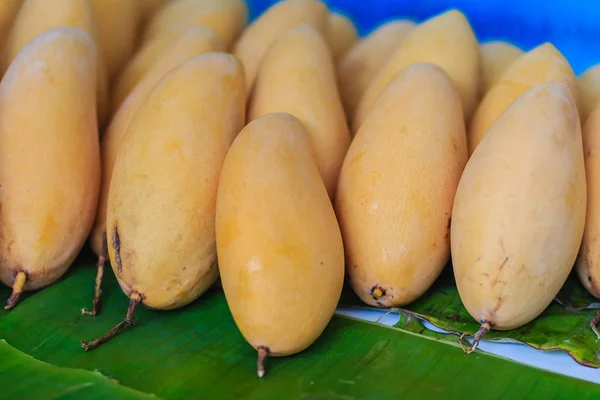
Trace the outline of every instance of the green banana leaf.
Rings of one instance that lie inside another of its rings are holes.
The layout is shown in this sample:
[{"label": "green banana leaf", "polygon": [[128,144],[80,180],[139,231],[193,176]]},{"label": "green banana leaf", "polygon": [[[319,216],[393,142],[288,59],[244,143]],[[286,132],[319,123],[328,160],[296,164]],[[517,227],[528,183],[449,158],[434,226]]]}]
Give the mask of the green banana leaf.
[{"label": "green banana leaf", "polygon": [[600,300],[593,297],[583,286],[574,272],[569,278],[557,296],[555,300],[566,308],[577,311],[587,309],[585,308],[596,309],[600,308]]},{"label": "green banana leaf", "polygon": [[27,399],[105,399],[109,398],[132,399],[153,399],[153,397],[120,385],[96,372],[58,367],[41,362],[13,348],[4,340],[0,340],[0,376],[3,384],[1,390],[2,398]]},{"label": "green banana leaf", "polygon": [[[168,312],[152,311],[139,306],[135,316],[135,325],[100,347],[86,353],[81,347],[79,341],[92,339],[104,333],[124,317],[129,300],[122,294],[111,271],[106,270],[101,314],[95,318],[81,315],[80,309],[90,305],[95,274],[94,261],[89,255],[81,258],[59,282],[36,293],[24,294],[18,306],[9,312],[0,310],[0,336],[19,351],[63,369],[96,371],[132,389],[164,399],[185,398],[287,398],[346,399],[363,398],[396,399],[403,395],[427,398],[441,396],[445,398],[471,397],[475,392],[479,398],[531,398],[582,399],[600,397],[600,386],[533,368],[481,352],[466,355],[457,344],[450,344],[403,330],[336,316],[313,346],[296,356],[267,359],[267,375],[261,379],[256,378],[256,353],[244,340],[234,324],[223,294],[218,288],[212,289],[199,300],[182,309]],[[19,380],[0,374],[0,383],[13,385],[16,393],[25,393],[33,381]],[[54,393],[60,389],[60,383],[37,380],[37,393]],[[119,391],[117,386],[109,398],[124,398],[132,394]],[[1,288],[0,295],[4,298],[10,294],[9,288]],[[26,374],[28,366],[22,365],[15,374]]]},{"label": "green banana leaf", "polygon": [[[586,309],[591,298],[586,296],[587,291],[572,277],[565,287],[566,291],[562,293],[565,304],[571,304],[579,307],[566,307],[555,301],[535,320],[519,328],[509,331],[490,331],[483,338],[487,340],[523,343],[541,350],[564,350],[576,361],[583,365],[597,368],[600,367],[600,340],[590,328],[589,323],[596,313],[597,309]],[[463,305],[457,290],[450,265],[444,271],[432,288],[416,301],[396,311],[402,315],[396,327],[426,336],[458,343],[458,337],[464,333],[472,337],[480,326],[470,315]],[[408,314],[427,321],[440,328],[448,331],[453,334],[442,334],[425,329],[421,324],[415,321],[407,322],[407,317],[402,314]],[[363,307],[364,305],[354,294],[346,291],[340,304],[351,307]]]}]

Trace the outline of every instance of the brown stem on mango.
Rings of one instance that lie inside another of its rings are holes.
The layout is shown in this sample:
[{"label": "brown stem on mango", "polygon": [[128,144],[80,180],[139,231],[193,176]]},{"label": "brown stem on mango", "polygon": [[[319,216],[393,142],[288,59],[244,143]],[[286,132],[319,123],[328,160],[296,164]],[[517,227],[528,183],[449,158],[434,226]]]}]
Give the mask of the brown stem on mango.
[{"label": "brown stem on mango", "polygon": [[590,321],[590,326],[592,330],[596,333],[598,339],[600,339],[600,332],[598,328],[598,324],[600,323],[600,309],[596,314],[594,318]]},{"label": "brown stem on mango", "polygon": [[[480,341],[483,337],[491,328],[491,323],[488,321],[483,321],[480,328],[476,333],[473,341],[470,348],[467,349],[463,348],[463,351],[468,354],[472,353],[478,346],[478,345]],[[464,333],[462,337],[461,335],[461,340],[464,335]]]},{"label": "brown stem on mango", "polygon": [[16,304],[18,300],[20,295],[22,292],[27,279],[26,273],[20,270],[15,277],[12,289],[13,289],[11,296],[7,299],[7,304],[4,308],[8,310],[12,309]]},{"label": "brown stem on mango", "polygon": [[97,275],[95,281],[95,293],[93,303],[93,307],[91,311],[87,310],[85,308],[81,310],[83,315],[96,316],[98,312],[100,300],[101,292],[101,286],[106,258],[108,257],[107,250],[107,246],[106,233],[103,236],[101,253],[98,258],[97,269]]},{"label": "brown stem on mango", "polygon": [[270,351],[268,347],[264,346],[258,346],[257,349],[258,353],[257,364],[257,374],[259,378],[262,378],[265,374],[264,362]]},{"label": "brown stem on mango", "polygon": [[101,337],[95,340],[90,342],[82,341],[81,343],[83,348],[87,351],[97,347],[113,338],[115,336],[124,328],[129,326],[133,326],[133,314],[136,308],[142,301],[142,297],[136,292],[132,292],[128,309],[125,319],[118,324],[111,330]]}]

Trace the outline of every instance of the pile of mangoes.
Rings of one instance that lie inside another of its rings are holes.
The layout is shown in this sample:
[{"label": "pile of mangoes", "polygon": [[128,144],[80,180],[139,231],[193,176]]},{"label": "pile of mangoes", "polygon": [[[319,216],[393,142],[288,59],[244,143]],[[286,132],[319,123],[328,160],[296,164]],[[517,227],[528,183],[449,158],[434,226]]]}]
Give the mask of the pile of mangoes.
[{"label": "pile of mangoes", "polygon": [[536,318],[554,298],[575,264],[583,285],[595,296],[600,295],[600,145],[600,68],[592,68],[578,80],[567,61],[550,42],[525,52],[505,42],[479,43],[463,13],[453,9],[417,24],[407,20],[391,20],[360,40],[353,23],[318,0],[286,0],[276,3],[248,26],[248,9],[243,0],[5,0],[0,3],[0,195],[0,280],[14,289],[6,308],[14,307],[22,290],[37,290],[60,279],[87,241],[99,257],[93,308],[82,312],[92,315],[99,313],[104,263],[108,258],[123,291],[131,300],[125,319],[105,335],[82,346],[89,351],[131,324],[137,304],[164,311],[179,308],[197,299],[219,279],[238,328],[258,353],[258,376],[264,375],[264,358],[298,353],[312,344],[325,328],[337,307],[346,274],[354,291],[368,305],[389,308],[413,302],[429,288],[451,258],[461,300],[481,326],[471,350],[489,329],[511,330]]}]

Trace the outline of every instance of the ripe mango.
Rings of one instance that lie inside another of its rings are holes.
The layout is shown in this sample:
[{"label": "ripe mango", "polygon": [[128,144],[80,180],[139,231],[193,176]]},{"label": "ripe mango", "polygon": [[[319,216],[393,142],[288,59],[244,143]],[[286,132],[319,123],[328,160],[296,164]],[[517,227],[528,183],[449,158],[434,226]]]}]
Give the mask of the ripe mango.
[{"label": "ripe mango", "polygon": [[381,69],[364,94],[358,107],[356,115],[353,120],[353,132],[356,132],[370,111],[377,98],[397,73],[408,66],[420,62],[429,62],[439,66],[448,74],[461,96],[464,115],[467,121],[477,104],[480,84],[480,60],[479,45],[469,23],[463,14],[456,10],[451,10],[421,23],[408,35],[401,45]]},{"label": "ripe mango", "polygon": [[516,46],[507,42],[501,41],[491,41],[481,45],[480,52],[481,52],[482,74],[482,78],[481,93],[484,94],[493,86],[510,64],[523,54],[522,50]]},{"label": "ripe mango", "polygon": [[502,113],[512,102],[529,89],[539,84],[553,80],[566,80],[573,92],[574,98],[577,98],[577,85],[575,76],[568,62],[560,52],[551,43],[545,43],[531,50],[515,60],[486,94],[478,106],[468,129],[468,137],[469,153],[472,154],[475,149],[492,125]]},{"label": "ripe mango", "polygon": [[188,28],[196,26],[205,26],[215,31],[223,40],[228,50],[246,25],[248,17],[248,10],[244,0],[174,0],[161,8],[145,28],[144,41],[150,41],[162,36],[175,37],[179,35]]},{"label": "ripe mango", "polygon": [[108,77],[115,77],[123,67],[135,49],[137,39],[138,25],[140,18],[140,14],[138,8],[138,0],[92,0],[92,4],[95,12],[98,35],[99,46],[103,53],[107,68]]},{"label": "ripe mango", "polygon": [[449,230],[452,206],[456,189],[467,158],[466,137],[460,97],[446,74],[437,66],[427,63],[418,63],[403,70],[393,79],[374,105],[373,109],[355,136],[341,170],[336,201],[336,213],[340,222],[346,253],[347,272],[353,289],[364,302],[372,306],[397,307],[412,302],[426,291],[442,271],[450,256]]},{"label": "ripe mango", "polygon": [[600,298],[600,249],[598,239],[600,232],[600,218],[598,206],[600,191],[600,160],[598,157],[600,149],[600,107],[597,106],[586,121],[583,127],[583,144],[585,161],[587,184],[587,211],[585,229],[580,250],[578,259],[576,265],[576,270],[583,285],[590,293],[596,297]]},{"label": "ripe mango", "polygon": [[[3,50],[1,67],[4,72],[25,45],[41,33],[51,28],[62,26],[68,26],[85,30],[98,44],[96,24],[92,5],[90,0],[24,0],[23,4],[18,13]],[[96,94],[98,123],[102,126],[108,118],[110,109],[109,104],[108,79],[105,61],[99,52],[97,57],[97,79]]]},{"label": "ripe mango", "polygon": [[579,78],[577,82],[580,98],[580,119],[585,122],[598,103],[600,103],[600,65],[595,65],[586,70]]},{"label": "ripe mango", "polygon": [[489,329],[507,330],[522,326],[537,317],[552,301],[566,280],[576,259],[584,228],[586,208],[586,186],[580,122],[573,94],[565,82],[552,81],[538,85],[524,93],[507,108],[492,126],[469,160],[458,187],[453,209],[451,233],[451,247],[454,272],[460,296],[467,310],[482,326],[476,340]]},{"label": "ripe mango", "polygon": [[173,39],[170,37],[161,37],[144,44],[137,50],[125,67],[114,84],[111,103],[113,110],[117,110],[118,108],[139,82],[146,74],[165,51],[177,38]]},{"label": "ripe mango", "polygon": [[345,54],[358,40],[358,33],[351,19],[344,15],[333,12],[329,14],[327,32],[327,40],[330,46],[332,54],[336,60]]},{"label": "ripe mango", "polygon": [[380,26],[350,49],[338,62],[337,70],[340,94],[347,116],[350,120],[355,114],[356,109],[366,89],[379,70],[399,46],[416,25],[412,22],[407,20],[395,20]]},{"label": "ripe mango", "polygon": [[328,9],[320,0],[284,0],[275,4],[258,17],[241,35],[233,48],[233,53],[243,64],[245,73],[247,90],[250,92],[264,56],[275,41],[288,30],[304,24],[312,25],[322,34],[326,34],[328,23]]},{"label": "ripe mango", "polygon": [[19,52],[0,84],[0,178],[0,222],[0,281],[13,287],[13,293],[6,308],[14,306],[21,290],[36,290],[52,283],[64,274],[81,249],[90,230],[97,203],[100,180],[100,160],[95,103],[96,47],[91,37],[82,30],[70,27],[59,27],[45,31],[30,42]]},{"label": "ripe mango", "polygon": [[101,140],[102,162],[102,182],[97,214],[91,237],[91,245],[94,252],[100,256],[102,255],[102,243],[106,236],[106,208],[113,167],[122,139],[143,102],[155,86],[168,72],[182,63],[200,54],[209,52],[222,50],[224,46],[217,34],[205,27],[195,27],[190,29],[175,43],[167,50],[156,64],[128,97],[115,114],[105,134]]},{"label": "ripe mango", "polygon": [[[575,269],[583,286],[596,298],[600,298],[600,249],[597,242],[600,229],[600,218],[597,205],[600,192],[599,179],[600,165],[598,154],[600,147],[600,106],[596,106],[583,126],[583,142],[587,187],[587,204],[585,228],[581,245],[575,265]],[[597,326],[600,322],[600,310],[590,322],[591,329],[600,337],[600,331]]]},{"label": "ripe mango", "polygon": [[[342,290],[344,275],[343,243],[334,211],[321,178],[314,153],[301,123],[294,116],[275,112],[250,122],[239,134],[226,157],[220,178],[217,198],[216,227],[218,261],[224,293],[236,324],[249,344],[258,350],[260,365],[265,355],[284,356],[300,352],[312,344],[323,331],[334,313]],[[259,378],[265,373],[259,365]]]},{"label": "ripe mango", "polygon": [[291,114],[301,121],[308,135],[317,157],[319,168],[329,194],[333,198],[341,165],[350,142],[350,138],[343,109],[337,88],[335,70],[331,54],[326,42],[314,27],[308,25],[303,25],[290,30],[274,43],[265,56],[248,107],[248,117],[250,121],[267,114],[275,112],[283,112]]},{"label": "ripe mango", "polygon": [[127,296],[139,295],[147,307],[164,310],[181,307],[196,299],[216,281],[218,275],[215,236],[215,214],[217,187],[222,164],[231,143],[243,126],[245,119],[245,86],[242,67],[233,56],[222,53],[210,53],[190,59],[168,73],[151,92],[137,114],[125,136],[114,167],[108,203],[109,251],[110,260],[120,285]]}]

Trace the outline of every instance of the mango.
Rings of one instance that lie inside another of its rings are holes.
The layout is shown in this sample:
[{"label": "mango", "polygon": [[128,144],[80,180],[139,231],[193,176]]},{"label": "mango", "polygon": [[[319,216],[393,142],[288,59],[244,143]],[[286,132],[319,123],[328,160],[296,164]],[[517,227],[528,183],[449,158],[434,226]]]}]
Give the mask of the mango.
[{"label": "mango", "polygon": [[147,75],[127,98],[115,114],[105,134],[101,139],[102,165],[102,181],[100,198],[95,222],[90,240],[92,249],[99,257],[103,255],[102,246],[106,236],[106,210],[110,185],[114,163],[122,140],[140,107],[148,95],[156,85],[167,73],[180,64],[200,54],[209,52],[222,50],[224,47],[222,42],[218,36],[208,28],[196,27],[190,29],[175,43],[170,47]]},{"label": "mango", "polygon": [[337,59],[344,55],[358,40],[358,33],[351,19],[343,14],[333,12],[329,14],[327,32],[327,39],[331,49],[334,59]]},{"label": "mango", "polygon": [[545,43],[524,54],[515,60],[486,94],[478,106],[474,114],[467,131],[468,137],[469,153],[472,154],[475,149],[492,125],[507,107],[522,94],[531,88],[539,84],[553,80],[566,80],[573,92],[573,96],[577,100],[577,84],[575,76],[568,62],[560,52],[550,43]]},{"label": "mango", "polygon": [[125,99],[156,62],[164,52],[177,38],[173,39],[170,37],[161,37],[144,44],[136,51],[120,74],[113,87],[111,104],[115,112]]},{"label": "mango", "polygon": [[138,8],[138,0],[92,0],[97,24],[99,46],[103,52],[107,67],[107,72],[109,77],[115,77],[123,67],[135,49],[137,39],[138,25],[140,18],[140,14]]},{"label": "mango", "polygon": [[467,158],[466,137],[460,97],[447,75],[437,66],[427,63],[417,63],[403,70],[393,79],[374,105],[373,109],[353,139],[341,169],[335,206],[344,241],[347,271],[353,290],[367,304],[380,307],[398,307],[414,301],[428,289],[441,272],[450,257],[449,231],[452,206],[456,189]]},{"label": "mango", "polygon": [[244,0],[174,0],[161,8],[145,28],[144,41],[151,41],[161,36],[176,37],[188,28],[196,26],[205,26],[215,31],[225,42],[226,49],[230,48],[246,25],[248,17],[248,10]]},{"label": "mango", "polygon": [[492,126],[469,160],[458,187],[453,210],[451,232],[451,247],[453,267],[459,293],[466,308],[475,320],[482,324],[470,351],[474,350],[481,336],[490,329],[507,330],[519,327],[533,320],[550,304],[565,282],[575,261],[583,234],[586,211],[586,182],[580,123],[574,98],[567,83],[553,81],[537,85],[520,96],[506,109]]},{"label": "mango", "polygon": [[189,59],[168,73],[152,91],[140,109],[129,129],[117,158],[111,184],[107,225],[110,229],[108,250],[113,270],[123,291],[131,300],[125,319],[105,335],[91,342],[81,342],[86,352],[111,339],[123,328],[133,324],[133,314],[139,303],[153,309],[170,310],[185,306],[203,294],[218,278],[215,236],[215,215],[217,187],[222,164],[229,147],[245,120],[245,82],[241,65],[233,56],[223,53],[210,53]]},{"label": "mango", "polygon": [[350,49],[339,61],[337,65],[337,70],[340,94],[347,117],[351,119],[356,113],[356,109],[366,89],[382,66],[402,43],[406,37],[416,26],[413,22],[406,20],[394,20],[380,26]]},{"label": "mango", "polygon": [[479,45],[469,23],[463,14],[456,10],[451,10],[423,22],[412,31],[381,69],[369,86],[362,98],[353,121],[353,132],[356,132],[370,111],[377,98],[397,73],[410,65],[421,62],[429,62],[437,65],[444,70],[451,79],[461,96],[464,116],[468,120],[477,103],[480,84],[480,60]]},{"label": "mango", "polygon": [[580,98],[580,114],[581,120],[585,122],[598,103],[600,103],[600,65],[596,65],[587,69],[579,78],[577,82]]},{"label": "mango", "polygon": [[243,63],[245,74],[246,86],[249,93],[253,85],[263,58],[273,43],[287,31],[295,27],[305,24],[313,25],[321,34],[326,35],[328,23],[328,9],[320,0],[284,0],[273,5],[262,14],[243,32],[233,48],[233,54]]},{"label": "mango", "polygon": [[[596,106],[583,126],[583,144],[587,185],[587,199],[586,222],[582,242],[577,260],[575,265],[575,269],[583,286],[595,297],[600,298],[600,248],[598,242],[598,238],[600,234],[600,215],[598,207],[600,192],[600,161],[598,156],[600,151],[600,106]],[[592,329],[600,336],[597,326],[600,320],[600,311],[591,324]]]},{"label": "mango", "polygon": [[323,331],[333,315],[340,297],[344,278],[343,243],[334,211],[321,178],[314,153],[301,123],[290,114],[274,113],[259,118],[249,123],[238,135],[225,159],[218,187],[216,218],[217,253],[223,289],[235,322],[245,339],[259,354],[258,377],[264,376],[264,356],[284,356],[300,352],[312,344]]},{"label": "mango", "polygon": [[70,27],[60,27],[46,30],[22,48],[7,71],[0,85],[0,201],[0,230],[2,238],[0,242],[0,281],[14,288],[6,309],[15,305],[22,290],[36,290],[51,284],[65,273],[81,249],[91,228],[97,203],[100,180],[100,160],[95,103],[96,47],[91,37],[82,30]]},{"label": "mango", "polygon": [[523,54],[522,50],[516,46],[507,42],[501,41],[491,41],[481,45],[480,52],[481,52],[482,76],[481,93],[485,94],[500,77],[510,64]]},{"label": "mango", "polygon": [[249,121],[273,112],[284,112],[293,115],[302,122],[317,156],[319,168],[329,194],[333,198],[341,165],[350,142],[350,138],[346,121],[337,86],[335,70],[331,54],[326,42],[314,27],[307,25],[303,25],[290,30],[274,43],[264,58],[248,108]]},{"label": "mango", "polygon": [[217,277],[215,233],[215,211],[218,179],[223,161],[231,143],[244,124],[245,94],[242,68],[233,56],[222,53],[211,53],[191,59],[169,72],[153,90],[136,115],[124,139],[115,164],[108,203],[109,251],[110,260],[120,285],[128,296],[135,292],[143,298],[142,303],[151,308],[167,310],[183,306],[197,298],[214,283]]},{"label": "mango", "polygon": [[[0,67],[4,72],[24,46],[41,33],[51,28],[62,26],[68,26],[85,30],[98,44],[96,24],[92,5],[90,0],[24,0],[23,4],[18,13],[4,48]],[[110,109],[109,102],[108,77],[105,62],[100,53],[96,56],[98,64],[96,68],[97,76],[96,97],[98,122],[102,126],[108,118]]]}]

